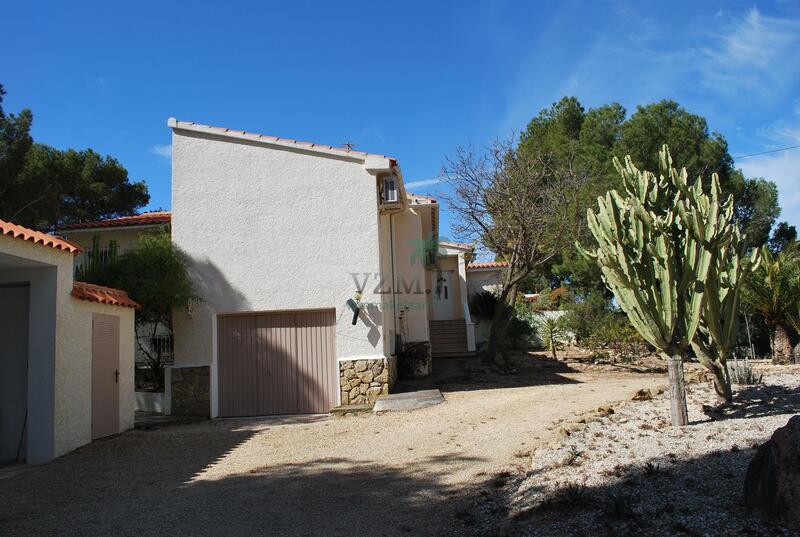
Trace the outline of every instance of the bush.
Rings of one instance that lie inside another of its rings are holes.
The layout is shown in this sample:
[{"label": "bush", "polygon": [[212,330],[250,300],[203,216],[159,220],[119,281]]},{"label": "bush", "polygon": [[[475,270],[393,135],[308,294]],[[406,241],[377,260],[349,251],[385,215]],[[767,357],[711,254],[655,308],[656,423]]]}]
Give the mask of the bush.
[{"label": "bush", "polygon": [[611,314],[605,318],[604,322],[595,328],[591,335],[582,343],[591,350],[606,349],[615,355],[617,359],[625,363],[633,363],[647,352],[646,342],[638,333],[625,316],[617,314]]},{"label": "bush", "polygon": [[555,361],[557,358],[557,351],[562,350],[566,339],[567,335],[564,329],[564,323],[561,317],[557,318],[551,317],[544,317],[539,323],[539,329],[541,333],[541,338],[546,350],[550,352]]},{"label": "bush", "polygon": [[478,318],[491,319],[493,318],[499,302],[499,299],[497,295],[489,291],[485,290],[474,295],[469,301],[469,308],[471,315]]},{"label": "bush", "polygon": [[597,329],[608,321],[615,314],[607,308],[605,298],[601,295],[597,293],[585,297],[581,302],[575,302],[571,303],[566,306],[567,312],[564,317],[565,328],[574,335],[577,342],[580,343],[589,338]]},{"label": "bush", "polygon": [[560,287],[545,293],[543,293],[533,301],[530,304],[531,309],[538,311],[552,311],[561,309],[566,304],[570,301],[570,297],[569,290],[564,287]]},{"label": "bush", "polygon": [[743,361],[735,360],[733,364],[728,365],[731,381],[732,383],[742,385],[756,385],[761,383],[763,378],[763,374],[759,374],[755,372],[751,364],[747,358]]}]

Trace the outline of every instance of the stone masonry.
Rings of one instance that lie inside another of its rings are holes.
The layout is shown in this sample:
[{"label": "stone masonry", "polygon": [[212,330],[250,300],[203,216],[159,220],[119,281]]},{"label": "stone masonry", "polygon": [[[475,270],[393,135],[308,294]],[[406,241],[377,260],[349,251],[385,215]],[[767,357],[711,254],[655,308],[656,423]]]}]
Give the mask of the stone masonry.
[{"label": "stone masonry", "polygon": [[187,415],[208,417],[210,413],[210,366],[198,366],[194,367],[171,368],[171,414],[176,415]]},{"label": "stone masonry", "polygon": [[375,402],[379,396],[389,393],[390,387],[396,376],[393,372],[392,364],[387,364],[385,359],[372,359],[368,360],[349,360],[340,362],[339,366],[340,374],[341,406],[349,405],[370,404]]}]

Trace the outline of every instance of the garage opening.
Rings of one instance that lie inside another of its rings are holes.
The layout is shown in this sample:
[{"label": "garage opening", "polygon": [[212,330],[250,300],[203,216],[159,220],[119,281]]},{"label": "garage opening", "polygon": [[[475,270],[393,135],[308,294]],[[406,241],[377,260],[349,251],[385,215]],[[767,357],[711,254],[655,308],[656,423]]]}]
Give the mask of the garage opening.
[{"label": "garage opening", "polygon": [[242,313],[219,315],[217,322],[219,413],[220,417],[268,415],[327,413],[335,405],[338,388],[338,371],[335,344],[335,311],[331,309],[277,312]]},{"label": "garage opening", "polygon": [[28,347],[30,286],[25,284],[0,285],[0,361],[0,461],[24,460],[26,456],[26,422],[28,411],[27,403],[28,397]]}]

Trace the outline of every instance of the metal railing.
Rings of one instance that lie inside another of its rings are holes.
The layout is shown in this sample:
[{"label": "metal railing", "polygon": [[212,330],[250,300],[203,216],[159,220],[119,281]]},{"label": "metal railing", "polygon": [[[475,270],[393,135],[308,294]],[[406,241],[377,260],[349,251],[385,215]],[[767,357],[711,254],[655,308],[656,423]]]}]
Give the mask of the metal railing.
[{"label": "metal railing", "polygon": [[143,336],[138,338],[139,345],[137,343],[135,359],[137,363],[147,362],[147,357],[141,347],[154,356],[160,355],[163,365],[171,365],[174,361],[174,349],[172,335],[158,335],[156,336]]}]

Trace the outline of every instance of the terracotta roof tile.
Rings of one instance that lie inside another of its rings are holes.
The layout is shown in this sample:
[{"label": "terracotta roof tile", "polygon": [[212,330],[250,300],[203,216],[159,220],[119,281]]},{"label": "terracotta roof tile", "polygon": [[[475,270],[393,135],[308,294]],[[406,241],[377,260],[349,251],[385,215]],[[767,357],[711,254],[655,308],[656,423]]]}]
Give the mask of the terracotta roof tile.
[{"label": "terracotta roof tile", "polygon": [[83,222],[62,227],[60,231],[66,231],[82,229],[107,228],[164,224],[169,224],[171,220],[171,213],[168,211],[154,211],[137,215],[114,218],[103,220]]},{"label": "terracotta roof tile", "polygon": [[137,309],[141,307],[138,303],[131,299],[129,297],[125,291],[82,282],[74,281],[71,295],[77,299],[106,304]]},{"label": "terracotta roof tile", "polygon": [[503,268],[508,267],[508,262],[504,261],[494,261],[490,262],[479,262],[469,263],[466,268],[469,269],[497,268]]},{"label": "terracotta roof tile", "polygon": [[326,150],[354,156],[361,158],[370,155],[377,156],[391,160],[396,164],[396,159],[390,156],[354,150],[349,148],[334,146],[267,135],[226,128],[218,127],[192,122],[174,120],[174,128],[180,129],[199,130],[215,133],[226,134],[262,141],[271,141],[280,144],[291,145],[295,145],[308,148],[318,148]]},{"label": "terracotta roof tile", "polygon": [[0,219],[0,235],[10,236],[10,237],[28,241],[61,250],[74,254],[82,252],[81,247],[65,239],[61,238],[45,233],[37,231],[15,224]]}]

